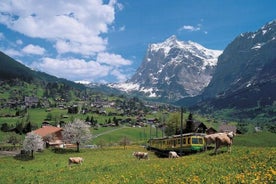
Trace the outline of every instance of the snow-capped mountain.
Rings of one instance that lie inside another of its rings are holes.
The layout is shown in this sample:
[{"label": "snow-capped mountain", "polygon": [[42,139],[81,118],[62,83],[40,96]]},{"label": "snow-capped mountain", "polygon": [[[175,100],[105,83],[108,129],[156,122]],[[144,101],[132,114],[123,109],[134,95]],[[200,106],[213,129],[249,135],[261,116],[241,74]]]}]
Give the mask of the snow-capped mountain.
[{"label": "snow-capped mountain", "polygon": [[141,65],[131,79],[127,83],[113,84],[111,86],[124,91],[142,93],[147,96],[165,99],[170,101],[174,101],[181,98],[195,96],[201,93],[202,91],[209,83],[217,63],[218,56],[223,52],[221,51],[208,49],[197,43],[189,41],[187,42],[177,40],[176,36],[172,36],[161,43],[156,43],[149,45],[143,61]]}]

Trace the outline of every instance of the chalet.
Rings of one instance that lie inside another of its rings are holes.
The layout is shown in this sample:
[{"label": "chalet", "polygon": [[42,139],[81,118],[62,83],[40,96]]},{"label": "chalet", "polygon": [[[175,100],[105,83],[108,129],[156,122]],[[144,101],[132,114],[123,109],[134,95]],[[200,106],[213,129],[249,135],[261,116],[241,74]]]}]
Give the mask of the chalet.
[{"label": "chalet", "polygon": [[200,133],[205,133],[207,128],[205,124],[201,122],[197,121],[193,121],[192,128],[193,132]]},{"label": "chalet", "polygon": [[35,134],[40,135],[45,142],[50,146],[52,146],[59,145],[63,143],[62,140],[62,128],[53,126],[44,126],[38,129],[33,131]]},{"label": "chalet", "polygon": [[210,128],[206,129],[206,134],[209,134],[207,135],[217,133],[217,129],[216,131],[213,127],[208,127]]},{"label": "chalet", "polygon": [[37,107],[39,102],[39,99],[36,97],[29,97],[25,96],[24,101],[26,107]]},{"label": "chalet", "polygon": [[153,124],[158,123],[158,119],[156,118],[151,118],[147,119],[147,121],[148,124]]},{"label": "chalet", "polygon": [[[186,122],[187,123],[188,122],[188,126],[186,123],[186,126],[183,130],[182,133],[205,133],[207,128],[205,124],[201,122],[192,120]],[[176,133],[176,134],[180,134],[181,133],[179,129]]]},{"label": "chalet", "polygon": [[237,133],[237,129],[236,126],[232,125],[228,125],[224,124],[219,127],[219,132],[231,132],[231,131],[235,133]]}]

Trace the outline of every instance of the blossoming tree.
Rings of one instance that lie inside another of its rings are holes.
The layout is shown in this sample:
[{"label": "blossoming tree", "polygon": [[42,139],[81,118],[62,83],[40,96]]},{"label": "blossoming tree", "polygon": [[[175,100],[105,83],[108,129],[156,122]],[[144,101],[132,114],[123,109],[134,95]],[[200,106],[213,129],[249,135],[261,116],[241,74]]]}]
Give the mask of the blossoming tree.
[{"label": "blossoming tree", "polygon": [[84,121],[77,119],[74,120],[74,121],[65,125],[62,132],[63,139],[65,142],[72,143],[76,143],[77,145],[77,152],[79,152],[79,145],[88,142],[92,137],[92,135],[89,128],[89,125],[85,124]]},{"label": "blossoming tree", "polygon": [[24,140],[23,145],[23,149],[27,151],[31,151],[31,155],[33,159],[34,157],[33,152],[36,151],[38,151],[40,149],[42,150],[44,147],[44,142],[41,137],[41,136],[38,135],[32,132],[31,132],[27,134]]}]

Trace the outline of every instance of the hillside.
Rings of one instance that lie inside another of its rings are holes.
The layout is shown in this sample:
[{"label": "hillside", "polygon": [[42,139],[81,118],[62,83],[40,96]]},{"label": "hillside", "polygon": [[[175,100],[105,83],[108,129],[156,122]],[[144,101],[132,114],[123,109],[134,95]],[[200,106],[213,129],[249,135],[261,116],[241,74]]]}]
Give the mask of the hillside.
[{"label": "hillside", "polygon": [[276,92],[275,94],[276,85],[276,21],[272,21],[255,32],[244,33],[236,37],[226,48],[218,60],[218,63],[212,79],[202,94],[194,98],[188,98],[180,100],[177,105],[190,106],[194,110],[200,110],[200,112],[207,113],[226,114],[225,118],[246,121],[268,123],[274,123],[276,115],[275,110]]},{"label": "hillside", "polygon": [[0,52],[0,82],[1,86],[0,97],[1,101],[0,102],[1,107],[18,107],[23,104],[25,97],[32,97],[36,104],[35,106],[40,105],[44,105],[52,102],[57,99],[61,99],[67,102],[81,98],[86,96],[81,93],[85,93],[85,89],[88,89],[84,85],[80,84],[64,79],[55,77],[45,73],[37,71],[32,70],[24,65],[18,62],[12,58],[6,55],[2,52]]},{"label": "hillside", "polygon": [[42,72],[32,70],[26,66],[18,62],[12,58],[0,51],[0,81],[9,81],[17,79],[26,82],[31,83],[35,81],[41,83],[45,83],[58,82],[63,83],[77,89],[84,89],[86,88],[82,85],[71,81],[65,80],[67,79],[58,78]]}]

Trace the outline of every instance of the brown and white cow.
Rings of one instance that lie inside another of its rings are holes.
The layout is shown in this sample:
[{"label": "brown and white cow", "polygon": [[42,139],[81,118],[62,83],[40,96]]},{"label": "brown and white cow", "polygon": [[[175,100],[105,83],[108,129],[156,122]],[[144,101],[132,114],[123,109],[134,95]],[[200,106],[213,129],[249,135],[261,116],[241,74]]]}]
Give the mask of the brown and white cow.
[{"label": "brown and white cow", "polygon": [[228,150],[227,150],[230,154],[231,152],[231,147],[233,143],[233,140],[235,133],[231,132],[223,134],[222,134],[216,137],[215,140],[215,154],[217,154],[217,150],[222,146],[227,146]]},{"label": "brown and white cow", "polygon": [[146,152],[133,152],[133,157],[134,155],[137,159],[141,160],[139,159],[149,159],[148,153]]},{"label": "brown and white cow", "polygon": [[207,150],[207,146],[211,144],[215,144],[215,141],[216,137],[220,136],[218,135],[226,134],[224,133],[216,133],[214,134],[206,135],[204,136],[205,146],[205,150]]},{"label": "brown and white cow", "polygon": [[169,158],[179,158],[178,154],[174,151],[170,151],[169,154]]},{"label": "brown and white cow", "polygon": [[84,160],[82,157],[70,157],[68,163],[69,165],[74,164],[82,164]]}]

